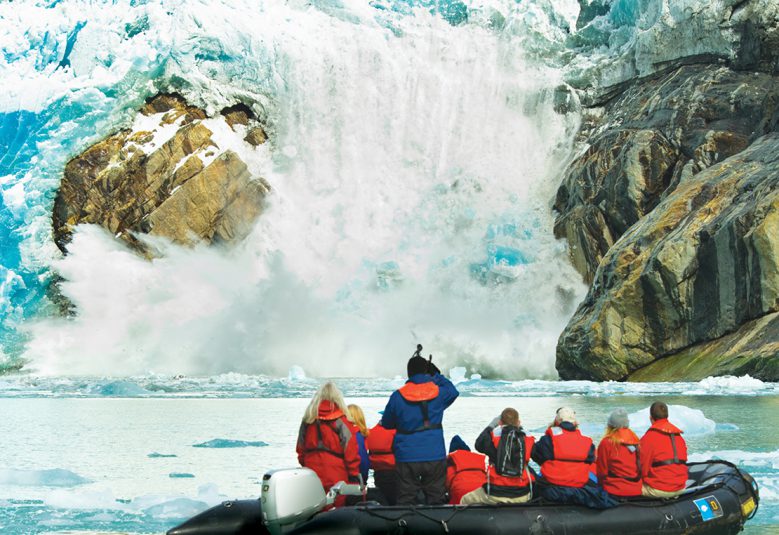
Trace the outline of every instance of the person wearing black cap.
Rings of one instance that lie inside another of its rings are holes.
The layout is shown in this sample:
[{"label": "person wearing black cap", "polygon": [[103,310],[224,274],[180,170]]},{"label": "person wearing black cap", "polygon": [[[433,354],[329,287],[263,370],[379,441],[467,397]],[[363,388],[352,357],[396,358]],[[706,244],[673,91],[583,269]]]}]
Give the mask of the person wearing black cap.
[{"label": "person wearing black cap", "polygon": [[410,505],[416,503],[418,492],[422,492],[428,505],[446,504],[446,452],[442,426],[443,412],[452,404],[459,394],[455,387],[431,361],[420,357],[421,345],[407,364],[408,381],[403,387],[393,392],[387,404],[382,419],[382,425],[387,429],[395,429],[394,450],[398,477],[397,504]]}]

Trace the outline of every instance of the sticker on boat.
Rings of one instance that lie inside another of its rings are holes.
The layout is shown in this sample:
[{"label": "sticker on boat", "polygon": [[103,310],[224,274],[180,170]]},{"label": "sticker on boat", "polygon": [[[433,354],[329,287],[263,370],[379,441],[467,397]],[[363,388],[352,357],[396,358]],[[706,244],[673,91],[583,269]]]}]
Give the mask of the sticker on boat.
[{"label": "sticker on boat", "polygon": [[710,496],[696,500],[693,502],[701,513],[702,519],[704,521],[709,521],[723,516],[723,512],[720,504],[716,497],[712,496]]}]

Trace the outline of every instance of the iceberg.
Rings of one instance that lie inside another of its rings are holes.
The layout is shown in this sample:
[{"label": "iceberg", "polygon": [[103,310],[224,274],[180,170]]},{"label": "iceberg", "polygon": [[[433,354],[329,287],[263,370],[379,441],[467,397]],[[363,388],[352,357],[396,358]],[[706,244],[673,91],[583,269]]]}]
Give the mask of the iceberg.
[{"label": "iceberg", "polygon": [[[697,436],[710,434],[716,431],[717,425],[714,421],[706,417],[701,410],[681,405],[668,405],[669,416],[669,420],[682,430],[686,436]],[[642,410],[629,414],[630,426],[637,434],[642,435],[651,425],[649,414],[649,407]]]}]

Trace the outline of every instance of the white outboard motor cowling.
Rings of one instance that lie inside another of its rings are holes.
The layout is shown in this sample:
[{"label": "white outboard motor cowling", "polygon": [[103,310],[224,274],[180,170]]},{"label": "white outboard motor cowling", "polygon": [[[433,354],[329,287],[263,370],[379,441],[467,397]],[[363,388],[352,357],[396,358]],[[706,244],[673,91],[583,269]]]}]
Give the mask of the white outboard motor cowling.
[{"label": "white outboard motor cowling", "polygon": [[291,468],[268,471],[263,477],[261,499],[263,520],[270,532],[274,535],[282,533],[285,527],[293,525],[309,518],[324,508],[327,504],[327,498],[320,480],[313,470],[306,468]]}]

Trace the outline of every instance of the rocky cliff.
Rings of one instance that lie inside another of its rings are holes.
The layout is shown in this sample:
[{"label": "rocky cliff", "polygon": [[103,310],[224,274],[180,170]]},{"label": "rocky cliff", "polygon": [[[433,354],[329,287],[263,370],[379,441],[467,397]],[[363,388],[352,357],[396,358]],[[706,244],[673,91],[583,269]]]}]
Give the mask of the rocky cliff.
[{"label": "rocky cliff", "polygon": [[779,380],[779,144],[779,22],[770,16],[755,17],[740,26],[739,46],[732,59],[665,67],[652,75],[604,91],[587,112],[595,121],[584,134],[587,148],[570,164],[556,196],[556,235],[567,240],[573,264],[592,287],[558,341],[557,368],[562,378],[657,380],[699,379],[709,375],[748,374],[768,380]]},{"label": "rocky cliff", "polygon": [[68,163],[54,204],[53,229],[56,244],[65,252],[74,226],[83,223],[98,224],[140,251],[150,255],[148,247],[137,238],[143,234],[166,237],[179,244],[189,245],[199,242],[234,242],[246,236],[259,213],[270,186],[261,178],[253,176],[245,160],[260,157],[266,137],[264,130],[249,108],[240,105],[225,109],[218,117],[208,118],[204,110],[190,105],[177,95],[158,95],[145,104],[131,128],[120,131],[88,148]]}]

